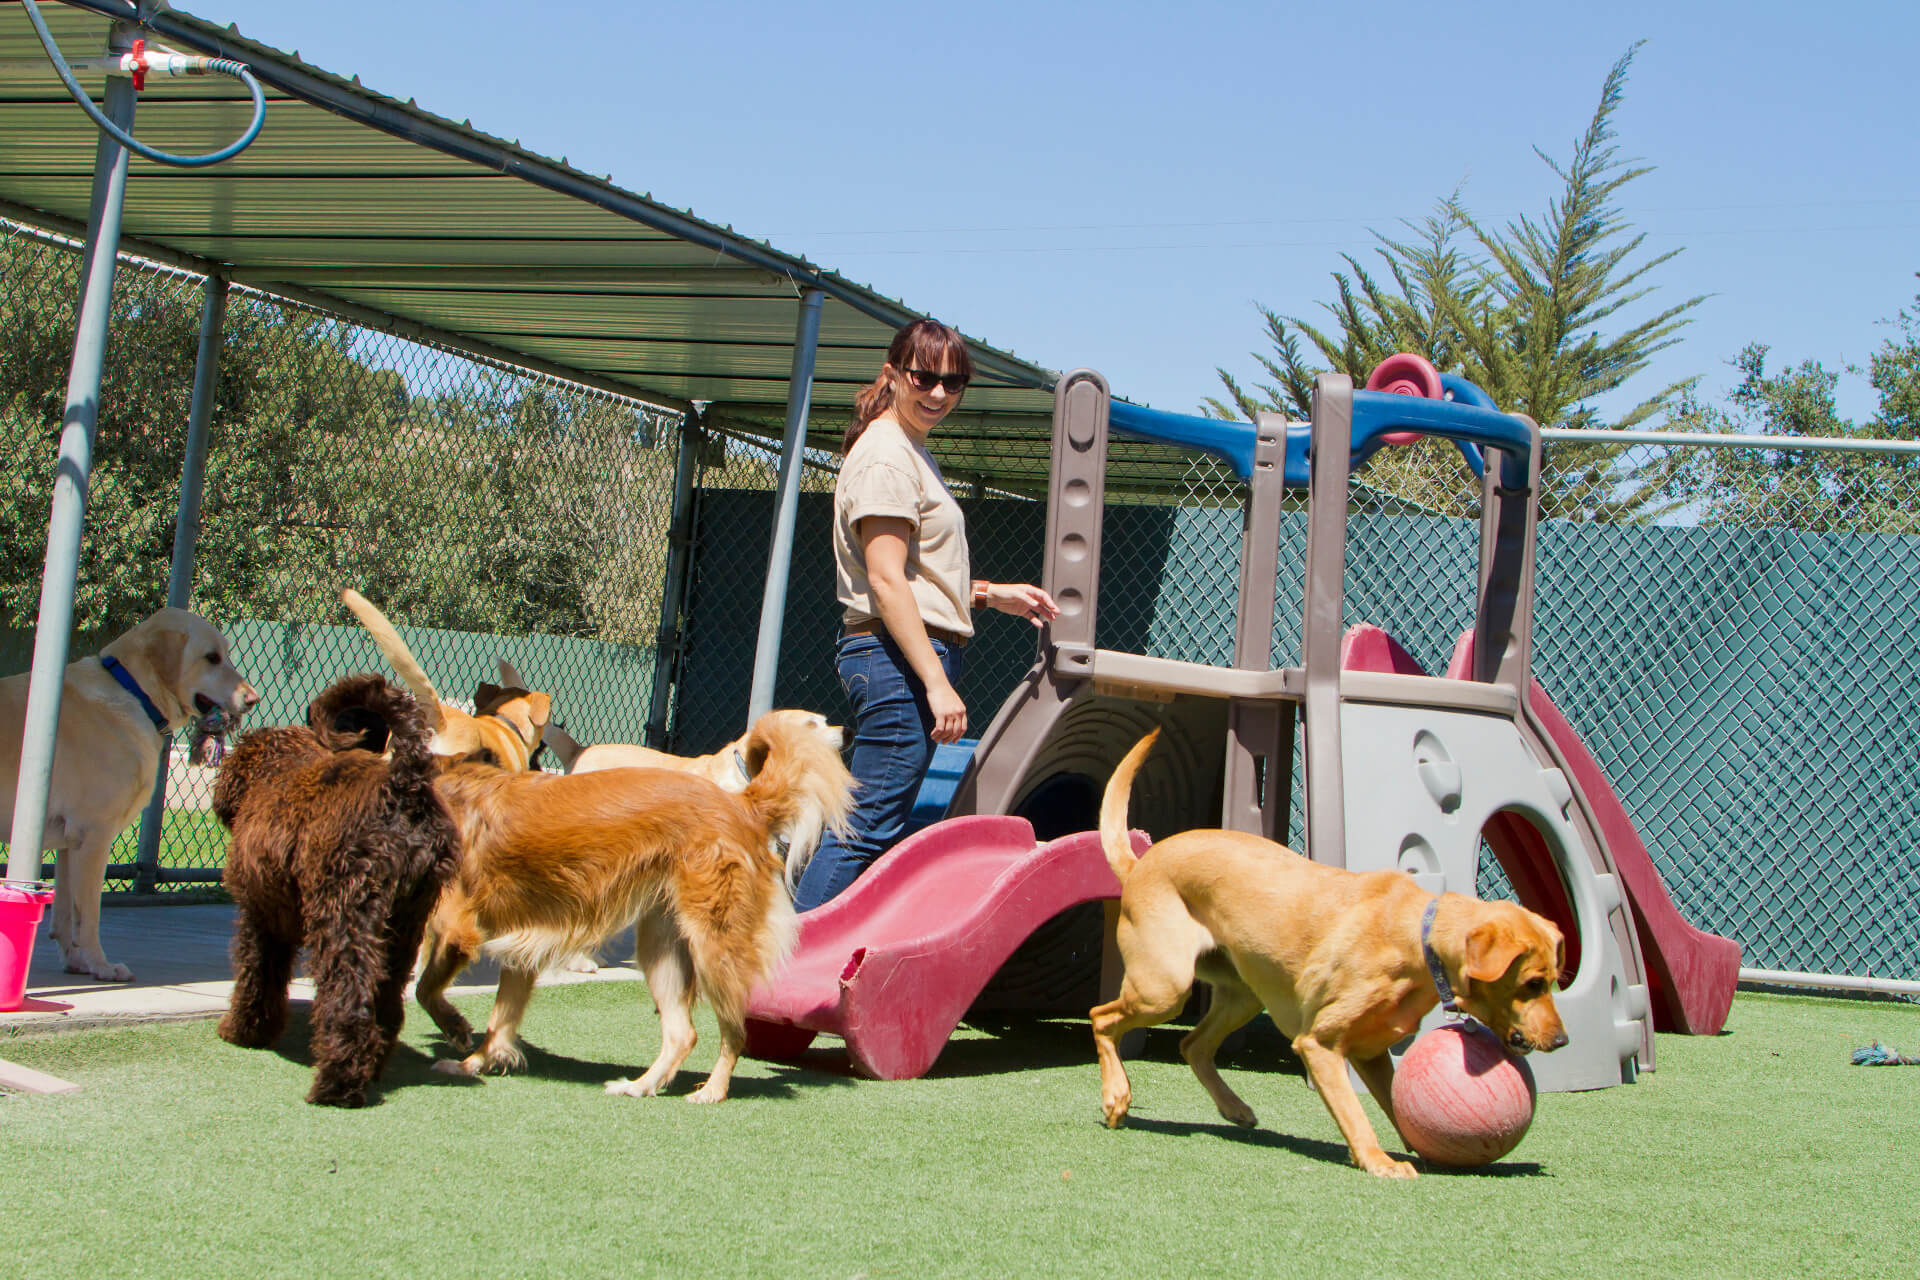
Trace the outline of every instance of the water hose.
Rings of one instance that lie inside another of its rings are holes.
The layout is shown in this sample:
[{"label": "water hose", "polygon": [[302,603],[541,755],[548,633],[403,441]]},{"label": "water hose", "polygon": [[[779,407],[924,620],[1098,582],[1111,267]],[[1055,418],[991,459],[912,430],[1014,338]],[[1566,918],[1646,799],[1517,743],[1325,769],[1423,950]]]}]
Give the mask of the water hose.
[{"label": "water hose", "polygon": [[69,95],[101,129],[131,151],[153,161],[181,168],[199,168],[219,163],[239,153],[256,138],[264,122],[264,93],[249,67],[234,60],[172,53],[148,54],[144,40],[133,40],[131,51],[116,56],[119,70],[131,74],[135,90],[144,88],[147,74],[153,72],[174,76],[222,74],[239,80],[249,88],[254,112],[249,126],[237,140],[219,150],[196,156],[177,155],[144,144],[119,127],[94,105],[60,52],[34,0],[21,0],[33,28]]}]

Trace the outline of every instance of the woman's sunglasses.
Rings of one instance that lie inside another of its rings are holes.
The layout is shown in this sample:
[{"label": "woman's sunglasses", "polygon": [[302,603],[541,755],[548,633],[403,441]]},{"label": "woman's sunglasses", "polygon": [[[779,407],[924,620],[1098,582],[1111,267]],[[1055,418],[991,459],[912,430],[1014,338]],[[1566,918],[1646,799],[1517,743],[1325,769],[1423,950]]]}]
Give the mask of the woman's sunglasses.
[{"label": "woman's sunglasses", "polygon": [[925,370],[908,368],[902,371],[916,389],[923,393],[932,391],[937,383],[950,395],[957,395],[965,389],[969,382],[968,375],[958,373],[940,374]]}]

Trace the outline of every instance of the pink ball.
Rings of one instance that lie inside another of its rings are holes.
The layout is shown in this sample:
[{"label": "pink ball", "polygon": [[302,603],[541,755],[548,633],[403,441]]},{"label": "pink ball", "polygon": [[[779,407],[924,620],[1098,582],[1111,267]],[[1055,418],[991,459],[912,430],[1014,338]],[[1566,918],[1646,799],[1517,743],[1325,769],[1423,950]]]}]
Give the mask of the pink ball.
[{"label": "pink ball", "polygon": [[1403,1138],[1418,1154],[1437,1164],[1465,1167],[1485,1165],[1504,1156],[1518,1144],[1531,1124],[1536,1094],[1534,1079],[1525,1059],[1508,1053],[1489,1030],[1474,1023],[1439,1026],[1421,1035],[1398,1062],[1391,1090],[1394,1118]]}]

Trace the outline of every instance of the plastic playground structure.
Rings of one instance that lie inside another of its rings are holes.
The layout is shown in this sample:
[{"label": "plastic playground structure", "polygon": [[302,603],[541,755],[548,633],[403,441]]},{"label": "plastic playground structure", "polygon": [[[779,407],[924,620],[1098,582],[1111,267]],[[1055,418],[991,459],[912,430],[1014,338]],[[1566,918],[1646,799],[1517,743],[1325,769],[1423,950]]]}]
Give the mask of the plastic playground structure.
[{"label": "plastic playground structure", "polygon": [[[1317,379],[1310,424],[1265,414],[1252,424],[1184,417],[1113,402],[1099,374],[1075,370],[1056,386],[1044,583],[1063,610],[1037,660],[984,732],[941,820],[900,842],[838,899],[803,917],[795,959],[750,1008],[749,1053],[792,1059],[821,1032],[841,1037],[856,1068],[878,1078],[909,1078],[927,1071],[977,995],[1029,934],[1066,909],[1119,894],[1092,832],[1039,842],[1030,821],[1061,801],[1063,779],[1094,795],[1127,747],[1156,722],[1164,737],[1136,792],[1135,821],[1161,832],[1215,825],[1287,840],[1296,724],[1304,725],[1305,853],[1319,862],[1362,870],[1401,868],[1430,890],[1474,894],[1483,839],[1523,904],[1558,923],[1568,942],[1559,1006],[1571,1044],[1532,1063],[1542,1090],[1581,1090],[1623,1083],[1655,1065],[1653,1031],[1717,1034],[1726,1019],[1739,973],[1739,944],[1695,929],[1680,916],[1623,806],[1584,744],[1530,674],[1540,430],[1528,417],[1499,412],[1479,389],[1403,355],[1384,362],[1361,391],[1342,374]],[[1232,667],[1097,649],[1095,639],[1108,430],[1218,455],[1248,484]],[[1349,473],[1377,449],[1424,435],[1452,440],[1481,479],[1481,531],[1474,627],[1459,637],[1445,676],[1428,676],[1384,629],[1342,626]],[[1274,669],[1271,656],[1282,505],[1288,488],[1309,493],[1301,666]]]}]

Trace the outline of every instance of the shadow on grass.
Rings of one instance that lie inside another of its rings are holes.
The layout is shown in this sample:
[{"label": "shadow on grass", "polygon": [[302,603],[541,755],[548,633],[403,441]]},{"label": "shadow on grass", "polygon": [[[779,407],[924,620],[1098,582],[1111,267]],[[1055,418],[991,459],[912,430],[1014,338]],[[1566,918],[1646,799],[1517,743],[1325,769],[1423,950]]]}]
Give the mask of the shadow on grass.
[{"label": "shadow on grass", "polygon": [[[1097,1059],[1090,1029],[1085,1019],[1024,1018],[996,1015],[967,1018],[965,1025],[989,1037],[950,1040],[928,1075],[938,1078],[1012,1073],[1040,1068],[1096,1065]],[[1283,1040],[1273,1037],[1251,1037],[1218,1055],[1218,1065],[1224,1069],[1262,1074],[1305,1075],[1302,1067]],[[1182,1063],[1178,1045],[1190,1027],[1154,1027],[1145,1031],[1142,1052],[1127,1055],[1130,1061]]]},{"label": "shadow on grass", "polygon": [[[1127,1117],[1125,1128],[1185,1138],[1208,1137],[1248,1145],[1278,1149],[1326,1163],[1354,1167],[1346,1144],[1282,1133],[1259,1127],[1249,1129],[1222,1122],[1180,1122],[1143,1118],[1136,1111]],[[1502,1178],[1544,1176],[1543,1166],[1531,1161],[1500,1162],[1473,1168],[1443,1166],[1413,1155],[1412,1159],[1422,1176]],[[1409,1159],[1409,1153],[1389,1147],[1389,1154],[1401,1159]]]},{"label": "shadow on grass", "polygon": [[[824,1084],[845,1085],[853,1082],[844,1054],[822,1054],[821,1061],[791,1064],[742,1059],[775,1073],[771,1079],[749,1074],[735,1074],[729,1089],[729,1098],[782,1098],[794,1096],[797,1089]],[[652,1059],[617,1062],[575,1057],[547,1050],[524,1038],[518,1042],[527,1066],[512,1074],[602,1089],[609,1081],[635,1079],[647,1069]],[[424,1053],[401,1042],[380,1082],[384,1088],[416,1084],[482,1087],[490,1076],[466,1076],[434,1070],[435,1061],[456,1061],[466,1056],[437,1034],[432,1041],[433,1053]],[[691,1093],[705,1083],[711,1063],[696,1058],[683,1068],[660,1096],[673,1097]],[[287,1040],[294,1041],[304,1056],[306,1039],[289,1032]],[[291,1060],[311,1061],[291,1053],[282,1053]],[[834,1067],[833,1057],[839,1058],[839,1070]]]},{"label": "shadow on grass", "polygon": [[[379,1106],[386,1094],[399,1088],[419,1085],[464,1087],[477,1083],[468,1078],[433,1071],[434,1057],[402,1040],[397,1043],[380,1074],[369,1088],[365,1106]],[[308,1071],[313,1070],[311,1003],[304,1000],[290,1004],[286,1028],[270,1050],[282,1060]]]}]

